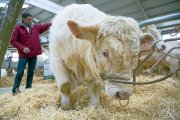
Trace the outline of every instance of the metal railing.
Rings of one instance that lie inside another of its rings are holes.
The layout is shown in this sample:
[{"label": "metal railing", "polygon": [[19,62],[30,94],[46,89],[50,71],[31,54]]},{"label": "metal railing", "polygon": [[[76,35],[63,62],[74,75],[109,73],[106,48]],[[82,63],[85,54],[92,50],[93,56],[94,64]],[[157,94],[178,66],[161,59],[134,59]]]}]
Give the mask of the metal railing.
[{"label": "metal railing", "polygon": [[174,13],[176,14],[172,14],[164,16],[154,18],[146,20],[143,21],[139,23],[139,26],[142,27],[146,25],[153,24],[154,24],[167,21],[171,20],[180,19],[180,13]]}]

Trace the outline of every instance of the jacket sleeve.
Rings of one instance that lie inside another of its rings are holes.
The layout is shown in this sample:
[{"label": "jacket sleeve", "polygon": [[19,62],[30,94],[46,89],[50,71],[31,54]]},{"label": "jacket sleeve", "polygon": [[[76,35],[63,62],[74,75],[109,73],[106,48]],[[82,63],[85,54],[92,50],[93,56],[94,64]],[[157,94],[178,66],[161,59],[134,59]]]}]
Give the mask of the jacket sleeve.
[{"label": "jacket sleeve", "polygon": [[26,47],[20,43],[19,43],[18,39],[19,39],[18,29],[16,28],[15,28],[12,34],[10,42],[12,45],[20,51],[23,52],[23,49]]},{"label": "jacket sleeve", "polygon": [[39,34],[40,34],[46,31],[50,28],[51,24],[52,23],[48,23],[46,24],[42,24],[38,25],[39,29]]}]

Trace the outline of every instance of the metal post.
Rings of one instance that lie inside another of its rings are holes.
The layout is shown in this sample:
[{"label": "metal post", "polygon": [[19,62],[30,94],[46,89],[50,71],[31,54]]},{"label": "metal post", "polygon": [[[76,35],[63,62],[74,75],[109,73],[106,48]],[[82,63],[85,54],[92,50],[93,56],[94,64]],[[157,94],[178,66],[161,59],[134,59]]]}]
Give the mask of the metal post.
[{"label": "metal post", "polygon": [[145,64],[143,63],[148,60],[153,54],[154,53],[152,53],[148,55],[144,60],[140,62],[133,72],[133,82],[136,82],[136,76],[138,69],[143,65],[141,64]]}]

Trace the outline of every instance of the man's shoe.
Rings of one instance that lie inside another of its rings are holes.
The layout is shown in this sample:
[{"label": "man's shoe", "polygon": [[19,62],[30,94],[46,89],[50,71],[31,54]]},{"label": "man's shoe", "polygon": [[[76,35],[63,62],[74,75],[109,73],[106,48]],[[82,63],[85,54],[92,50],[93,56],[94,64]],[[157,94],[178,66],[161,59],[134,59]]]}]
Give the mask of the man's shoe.
[{"label": "man's shoe", "polygon": [[24,89],[31,89],[33,87],[27,87]]},{"label": "man's shoe", "polygon": [[17,93],[21,93],[19,89],[16,90]]},{"label": "man's shoe", "polygon": [[16,91],[11,93],[13,94],[14,97],[17,93]]},{"label": "man's shoe", "polygon": [[15,89],[17,90],[12,92],[13,96],[14,96],[19,93],[22,93],[18,90],[20,89]]}]

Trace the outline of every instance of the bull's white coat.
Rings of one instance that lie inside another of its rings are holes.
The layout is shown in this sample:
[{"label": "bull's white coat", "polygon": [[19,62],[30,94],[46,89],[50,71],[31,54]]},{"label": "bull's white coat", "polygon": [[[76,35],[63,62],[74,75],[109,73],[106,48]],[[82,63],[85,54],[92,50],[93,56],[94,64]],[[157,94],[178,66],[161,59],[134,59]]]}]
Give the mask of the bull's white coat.
[{"label": "bull's white coat", "polygon": [[[81,5],[74,4],[64,8],[60,13],[56,15],[52,22],[52,26],[50,29],[49,41],[50,41],[49,47],[50,49],[50,61],[52,70],[56,78],[57,84],[60,90],[62,95],[61,100],[61,105],[63,109],[71,109],[71,103],[70,92],[73,87],[84,81],[88,82],[88,86],[90,98],[90,105],[95,106],[100,104],[99,96],[101,89],[101,84],[103,83],[99,76],[100,72],[112,73],[120,75],[130,81],[132,77],[132,69],[136,66],[137,60],[137,56],[139,52],[139,46],[140,44],[139,39],[144,39],[144,37],[151,36],[146,34],[141,37],[139,27],[137,23],[134,19],[125,17],[118,17],[106,15],[106,14],[87,4]],[[128,99],[132,92],[131,86],[127,85],[118,84],[114,84],[107,82],[105,85],[105,89],[107,94],[113,97],[117,96],[117,94],[123,99]]]}]

